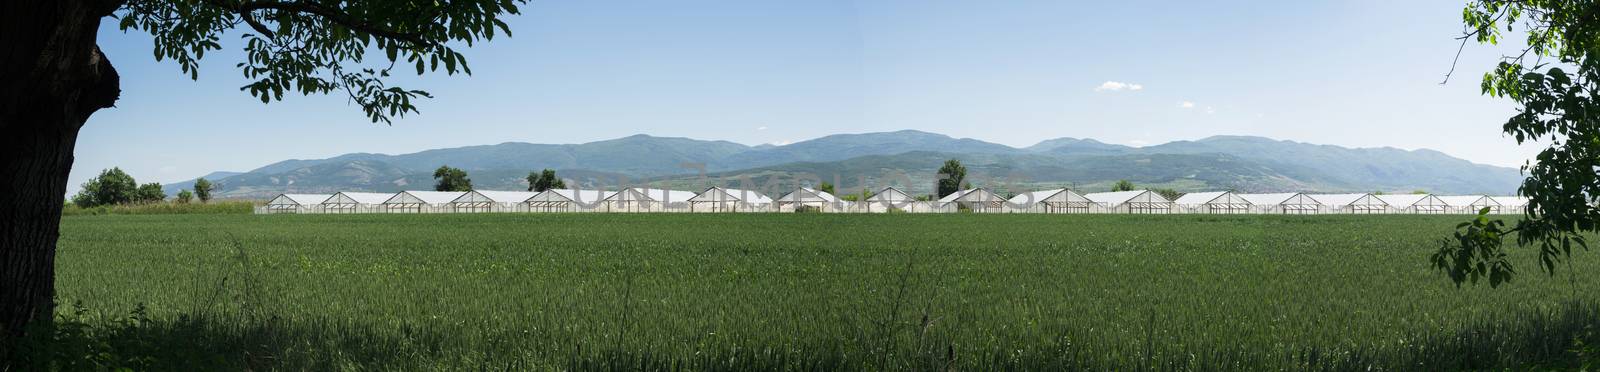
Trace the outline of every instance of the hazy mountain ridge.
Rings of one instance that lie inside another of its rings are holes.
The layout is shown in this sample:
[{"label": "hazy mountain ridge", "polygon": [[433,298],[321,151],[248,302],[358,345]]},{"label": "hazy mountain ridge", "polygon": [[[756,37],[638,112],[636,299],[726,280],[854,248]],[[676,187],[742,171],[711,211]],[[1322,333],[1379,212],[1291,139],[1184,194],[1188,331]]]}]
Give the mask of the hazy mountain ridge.
[{"label": "hazy mountain ridge", "polygon": [[[639,135],[581,144],[537,144],[516,142],[429,150],[399,155],[352,153],[325,159],[287,160],[217,180],[223,197],[267,197],[280,192],[329,192],[339,190],[391,191],[430,188],[432,170],[443,164],[468,170],[479,189],[525,189],[522,177],[532,170],[552,168],[588,187],[650,181],[687,188],[707,184],[692,165],[702,164],[711,177],[775,180],[810,174],[828,178],[875,180],[896,171],[906,173],[915,190],[930,183],[936,168],[947,158],[961,159],[977,179],[1023,187],[1075,186],[1089,190],[1119,179],[1183,190],[1230,189],[1245,191],[1405,191],[1421,189],[1439,193],[1512,193],[1522,178],[1516,169],[1476,164],[1431,150],[1410,151],[1391,148],[1348,148],[1244,136],[1218,136],[1138,148],[1075,138],[1051,139],[1023,148],[911,130],[891,132],[832,135],[786,145],[748,146],[731,142]],[[168,184],[169,194],[192,183]],[[854,180],[840,186],[857,187]]]}]

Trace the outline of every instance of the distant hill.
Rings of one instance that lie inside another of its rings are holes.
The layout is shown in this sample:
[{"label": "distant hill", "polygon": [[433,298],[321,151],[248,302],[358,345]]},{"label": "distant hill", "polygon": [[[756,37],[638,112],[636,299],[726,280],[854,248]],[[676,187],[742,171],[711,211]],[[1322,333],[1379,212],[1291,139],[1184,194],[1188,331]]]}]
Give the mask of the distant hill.
[{"label": "distant hill", "polygon": [[[735,183],[741,177],[759,181],[758,186],[803,175],[817,175],[830,181],[837,175],[842,189],[859,187],[863,178],[871,185],[885,185],[885,174],[905,173],[904,186],[914,190],[930,190],[935,169],[947,158],[962,159],[974,178],[994,188],[1003,182],[1017,189],[1070,186],[1095,192],[1122,178],[1144,185],[1184,190],[1299,191],[1408,191],[1420,189],[1438,193],[1513,193],[1521,178],[1516,169],[1476,164],[1431,150],[1408,151],[1390,148],[1357,149],[1242,136],[1222,136],[1137,148],[1074,138],[1051,139],[1023,148],[906,129],[894,132],[833,135],[786,145],[748,146],[730,142],[641,135],[581,144],[545,144],[513,143],[440,149],[397,155],[354,153],[325,159],[285,160],[240,174],[220,173],[208,178],[222,185],[219,196],[264,198],[282,192],[387,191],[430,188],[432,170],[444,164],[468,170],[476,187],[488,189],[523,189],[528,171],[550,168],[588,187],[648,181],[688,190],[709,184],[692,165],[703,164],[709,176]],[[168,184],[170,195],[192,183]]]}]

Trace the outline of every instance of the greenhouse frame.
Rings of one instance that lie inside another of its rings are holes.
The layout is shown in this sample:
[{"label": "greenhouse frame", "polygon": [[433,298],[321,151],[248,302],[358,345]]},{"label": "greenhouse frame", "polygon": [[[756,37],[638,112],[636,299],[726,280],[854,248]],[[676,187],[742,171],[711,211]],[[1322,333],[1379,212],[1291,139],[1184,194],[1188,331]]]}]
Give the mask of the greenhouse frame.
[{"label": "greenhouse frame", "polygon": [[384,202],[395,195],[395,193],[348,192],[347,192],[337,192],[322,203],[323,213],[347,214],[354,213],[375,213],[380,212]]},{"label": "greenhouse frame", "polygon": [[1352,214],[1381,214],[1390,212],[1390,206],[1384,201],[1369,193],[1349,193],[1347,194],[1313,194],[1308,196],[1324,205],[1330,212]]},{"label": "greenhouse frame", "polygon": [[1303,193],[1269,193],[1265,194],[1238,194],[1242,198],[1254,204],[1256,213],[1273,214],[1315,214],[1320,212],[1324,207],[1322,203]]},{"label": "greenhouse frame", "polygon": [[466,192],[416,191],[402,191],[384,202],[386,213],[445,213],[453,211],[452,202],[456,199],[466,194]]},{"label": "greenhouse frame", "polygon": [[1095,202],[1080,194],[1069,189],[1061,189],[1035,191],[1018,194],[1009,200],[1009,207],[1018,212],[1026,213],[1068,214],[1079,213],[1090,213],[1097,206]]},{"label": "greenhouse frame", "polygon": [[1173,203],[1184,212],[1189,213],[1222,214],[1240,214],[1251,213],[1254,207],[1253,203],[1237,194],[1230,191],[1222,191],[1218,192],[1206,192],[1190,193],[1181,196]]},{"label": "greenhouse frame", "polygon": [[1084,194],[1086,198],[1099,204],[1110,213],[1145,214],[1168,214],[1173,212],[1174,206],[1173,202],[1150,190],[1135,190],[1131,191],[1108,192]]}]

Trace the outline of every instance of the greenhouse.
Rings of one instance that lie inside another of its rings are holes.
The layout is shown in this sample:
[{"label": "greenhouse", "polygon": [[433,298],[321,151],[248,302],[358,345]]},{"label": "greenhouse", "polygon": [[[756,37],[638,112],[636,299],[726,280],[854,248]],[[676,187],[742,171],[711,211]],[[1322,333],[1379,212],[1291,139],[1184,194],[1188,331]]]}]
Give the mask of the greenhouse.
[{"label": "greenhouse", "polygon": [[1174,204],[1184,212],[1191,213],[1220,214],[1237,214],[1248,213],[1252,211],[1253,203],[1235,193],[1227,191],[1219,192],[1201,192],[1185,194],[1177,199]]},{"label": "greenhouse", "polygon": [[386,200],[383,204],[387,213],[442,213],[453,212],[452,202],[467,192],[414,191],[403,191]]},{"label": "greenhouse", "polygon": [[842,210],[846,205],[834,195],[828,192],[805,187],[800,187],[774,200],[777,211],[786,212],[807,208],[813,208],[817,211],[826,212],[836,212]]},{"label": "greenhouse", "polygon": [[1375,196],[1382,200],[1398,213],[1431,214],[1447,213],[1449,209],[1449,205],[1442,200],[1430,194],[1385,194]]},{"label": "greenhouse", "polygon": [[390,193],[348,192],[340,192],[333,195],[322,203],[323,213],[373,213],[380,212],[384,202],[396,194]]},{"label": "greenhouse", "polygon": [[697,195],[691,192],[672,190],[645,188],[626,188],[611,194],[603,202],[604,210],[614,212],[657,212],[686,211],[689,209],[683,207],[685,203]]},{"label": "greenhouse", "polygon": [[689,199],[690,210],[694,212],[741,212],[762,211],[772,206],[773,200],[765,195],[754,191],[739,189],[727,189],[719,187],[711,187]]},{"label": "greenhouse", "polygon": [[1109,192],[1084,194],[1084,196],[1112,213],[1147,214],[1162,214],[1173,213],[1173,203],[1169,200],[1154,192],[1147,190],[1129,191]]},{"label": "greenhouse", "polygon": [[1335,213],[1364,214],[1380,214],[1389,212],[1389,204],[1371,194],[1361,193],[1350,193],[1348,194],[1317,194],[1309,195],[1312,199],[1318,201],[1329,211]]},{"label": "greenhouse", "polygon": [[267,202],[265,208],[268,213],[319,213],[322,202],[333,196],[328,194],[281,194]]},{"label": "greenhouse", "polygon": [[525,201],[529,211],[536,212],[578,212],[593,211],[602,205],[602,201],[610,197],[613,193],[597,190],[557,189],[550,189],[536,194]]},{"label": "greenhouse", "polygon": [[478,213],[497,212],[512,212],[521,211],[521,207],[526,206],[525,202],[537,193],[529,191],[510,191],[472,190],[451,201],[451,206],[454,212]]},{"label": "greenhouse", "polygon": [[1345,193],[1339,194],[1270,193],[1249,194],[1221,191],[1188,193],[1171,201],[1155,191],[1143,190],[1081,194],[1067,188],[1025,192],[1006,199],[985,187],[962,190],[935,201],[922,200],[894,187],[884,187],[861,202],[852,202],[818,189],[801,187],[774,199],[753,190],[711,187],[700,193],[652,188],[628,188],[615,192],[595,190],[555,189],[537,192],[480,190],[463,192],[405,191],[397,193],[343,192],[332,194],[280,194],[254,209],[255,213],[456,213],[559,212],[794,212],[798,210],[849,213],[953,213],[957,212],[1066,214],[1083,213],[1167,214],[1172,213],[1219,214],[1314,214],[1325,213],[1370,214],[1396,213],[1419,214],[1453,213],[1470,215],[1486,207],[1496,214],[1520,214],[1527,208],[1527,197],[1509,196]]},{"label": "greenhouse", "polygon": [[1499,203],[1502,209],[1502,213],[1513,214],[1520,214],[1525,213],[1529,203],[1529,198],[1521,196],[1492,196],[1491,199],[1497,203]]},{"label": "greenhouse", "polygon": [[1047,190],[1028,192],[1017,195],[1009,200],[1009,206],[1015,211],[1023,213],[1090,213],[1097,204],[1078,193],[1068,189]]},{"label": "greenhouse", "polygon": [[1456,195],[1452,196],[1438,196],[1437,198],[1449,206],[1451,213],[1462,213],[1473,214],[1477,213],[1484,208],[1490,208],[1489,213],[1494,214],[1501,213],[1502,205],[1492,197],[1481,195]]},{"label": "greenhouse", "polygon": [[855,209],[865,212],[881,212],[898,211],[922,213],[932,211],[931,204],[920,202],[914,197],[894,187],[884,187],[869,197]]},{"label": "greenhouse", "polygon": [[947,195],[938,201],[942,208],[953,208],[968,210],[974,213],[995,213],[1002,212],[1007,200],[984,188],[974,188],[960,191]]},{"label": "greenhouse", "polygon": [[1324,207],[1321,203],[1305,194],[1299,193],[1267,193],[1265,194],[1239,194],[1238,196],[1248,201],[1254,206],[1257,213],[1276,214],[1316,214]]}]

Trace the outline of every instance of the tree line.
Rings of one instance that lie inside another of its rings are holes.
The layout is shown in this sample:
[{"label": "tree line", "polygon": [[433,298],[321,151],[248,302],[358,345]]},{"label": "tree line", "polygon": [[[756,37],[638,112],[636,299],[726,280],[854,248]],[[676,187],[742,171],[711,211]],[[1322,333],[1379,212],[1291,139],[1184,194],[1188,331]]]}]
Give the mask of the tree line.
[{"label": "tree line", "polygon": [[[464,192],[473,190],[472,181],[466,171],[445,165],[438,168],[433,174],[435,182],[434,191]],[[525,179],[528,184],[528,191],[540,192],[552,189],[562,189],[566,188],[565,182],[558,177],[555,170],[546,168],[538,172],[530,172]]]},{"label": "tree line", "polygon": [[[168,196],[164,192],[162,184],[155,182],[140,184],[130,175],[118,167],[102,170],[100,174],[81,185],[81,190],[70,199],[70,203],[81,208],[90,208],[100,206],[165,202]],[[201,203],[209,202],[216,187],[209,181],[202,177],[195,180],[192,191],[188,189],[182,190],[177,194],[174,201],[180,203],[189,203],[197,197]]]}]

